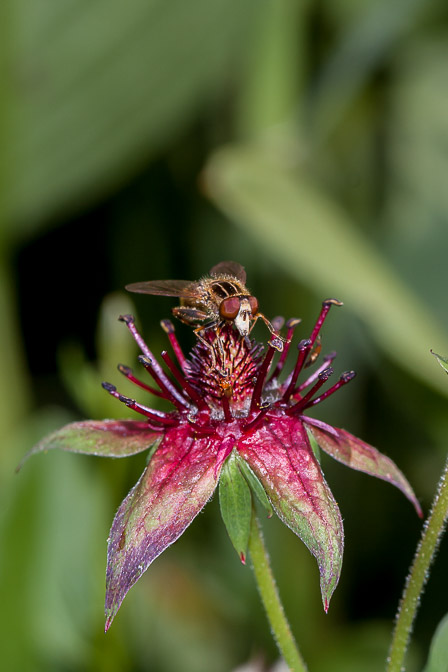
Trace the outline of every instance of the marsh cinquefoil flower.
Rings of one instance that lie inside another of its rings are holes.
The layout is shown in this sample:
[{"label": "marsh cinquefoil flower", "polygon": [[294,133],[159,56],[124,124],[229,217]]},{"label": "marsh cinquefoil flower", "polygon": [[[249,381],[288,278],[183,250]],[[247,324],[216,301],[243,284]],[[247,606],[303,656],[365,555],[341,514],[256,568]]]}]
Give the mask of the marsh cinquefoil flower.
[{"label": "marsh cinquefoil flower", "polygon": [[[421,516],[421,509],[409,483],[391,460],[366,443],[347,432],[310,417],[306,413],[352,379],[354,372],[344,373],[335,384],[322,393],[320,389],[333,372],[330,366],[336,354],[324,357],[323,364],[299,383],[299,375],[315,356],[315,345],[327,314],[335,300],[323,301],[320,314],[309,338],[299,342],[297,359],[291,374],[280,377],[298,320],[287,322],[286,343],[274,369],[269,373],[277,345],[273,334],[266,350],[256,342],[241,338],[229,324],[220,333],[225,355],[220,367],[212,366],[212,350],[198,340],[188,359],[182,353],[170,322],[162,322],[177,360],[177,365],[166,351],[161,354],[165,368],[157,361],[140,335],[131,316],[122,317],[142,351],[139,359],[154,381],[154,388],[136,377],[130,368],[120,365],[119,371],[141,388],[172,403],[174,410],[168,413],[152,409],[122,395],[109,383],[102,384],[107,391],[143,417],[142,421],[124,420],[85,421],[71,424],[49,436],[37,445],[32,452],[55,448],[96,455],[118,457],[136,454],[151,448],[152,455],[142,476],[118,509],[109,536],[106,599],[106,631],[110,625],[126,594],[155,558],[179,537],[212,496],[220,480],[224,484],[221,507],[230,536],[244,563],[249,533],[251,491],[301,538],[316,559],[319,567],[321,590],[325,611],[340,576],[343,550],[343,524],[338,506],[325,480],[315,453],[315,445],[344,464],[390,482],[402,491]],[[212,329],[205,333],[211,344],[216,336]],[[237,489],[227,497],[229,487]]]}]

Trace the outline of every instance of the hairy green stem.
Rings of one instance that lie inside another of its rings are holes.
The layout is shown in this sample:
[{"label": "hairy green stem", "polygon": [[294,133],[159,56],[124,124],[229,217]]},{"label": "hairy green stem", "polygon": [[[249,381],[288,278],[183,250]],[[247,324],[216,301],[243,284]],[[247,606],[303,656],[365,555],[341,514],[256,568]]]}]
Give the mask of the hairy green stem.
[{"label": "hairy green stem", "polygon": [[405,670],[404,661],[414,621],[423,589],[429,575],[429,568],[433,560],[448,517],[448,459],[439,483],[438,489],[431,512],[424,526],[422,536],[405,586],[398,613],[389,654],[387,672],[401,672]]},{"label": "hairy green stem", "polygon": [[276,642],[281,653],[291,672],[306,672],[307,668],[300,654],[284,612],[270,564],[269,557],[264,542],[260,525],[254,508],[253,507],[249,545],[249,550],[256,580],[263,604]]}]

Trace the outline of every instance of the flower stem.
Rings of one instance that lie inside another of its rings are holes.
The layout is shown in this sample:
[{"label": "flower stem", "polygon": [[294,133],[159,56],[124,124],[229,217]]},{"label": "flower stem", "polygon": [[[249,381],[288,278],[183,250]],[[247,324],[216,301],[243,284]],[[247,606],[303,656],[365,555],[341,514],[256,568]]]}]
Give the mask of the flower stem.
[{"label": "flower stem", "polygon": [[439,483],[431,512],[424,526],[422,536],[416,552],[404,590],[398,613],[389,654],[387,672],[401,672],[405,671],[404,660],[413,624],[423,589],[429,575],[429,569],[434,557],[448,517],[448,459]]},{"label": "flower stem", "polygon": [[272,572],[268,554],[264,542],[260,525],[254,508],[253,507],[249,543],[249,550],[256,580],[262,601],[276,642],[281,653],[291,672],[306,672],[307,668],[299,652],[284,611]]}]

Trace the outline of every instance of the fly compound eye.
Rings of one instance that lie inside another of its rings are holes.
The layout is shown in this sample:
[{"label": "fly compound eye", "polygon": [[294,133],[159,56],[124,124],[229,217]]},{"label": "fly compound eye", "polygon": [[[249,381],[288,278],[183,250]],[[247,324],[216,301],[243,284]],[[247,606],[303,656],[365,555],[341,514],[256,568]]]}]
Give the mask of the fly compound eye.
[{"label": "fly compound eye", "polygon": [[220,314],[221,318],[226,320],[235,319],[239,311],[240,307],[240,297],[228,297],[221,302],[219,309]]},{"label": "fly compound eye", "polygon": [[257,314],[258,312],[259,307],[258,300],[253,296],[249,296],[248,299],[251,308],[251,312],[253,316]]}]

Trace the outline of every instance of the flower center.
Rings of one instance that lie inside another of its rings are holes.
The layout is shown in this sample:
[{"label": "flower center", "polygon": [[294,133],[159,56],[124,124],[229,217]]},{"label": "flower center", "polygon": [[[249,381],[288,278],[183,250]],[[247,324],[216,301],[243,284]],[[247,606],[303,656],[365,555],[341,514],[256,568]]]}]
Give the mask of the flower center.
[{"label": "flower center", "polygon": [[225,325],[219,335],[222,346],[222,353],[216,346],[216,333],[212,330],[206,332],[205,337],[214,349],[218,362],[214,364],[211,349],[200,341],[193,348],[185,365],[186,379],[212,409],[222,411],[222,399],[227,399],[235,416],[247,415],[259,370],[262,362],[263,346],[247,338],[242,338],[231,325]]},{"label": "flower center", "polygon": [[118,392],[114,385],[102,383],[106,390],[129,407],[146,417],[148,424],[156,431],[163,432],[188,421],[198,436],[214,434],[224,422],[228,429],[235,425],[244,433],[256,431],[270,414],[302,415],[305,410],[323,401],[354,377],[354,372],[345,372],[335,384],[324,392],[316,394],[334,372],[330,365],[335,357],[335,352],[325,356],[321,365],[302,382],[298,383],[299,376],[308,365],[314,363],[320,350],[319,333],[332,305],[342,305],[336,299],[330,299],[323,302],[319,316],[309,338],[299,342],[297,360],[291,373],[280,383],[279,377],[283,369],[295,330],[301,320],[291,319],[286,323],[287,335],[275,368],[268,379],[274,355],[279,351],[277,329],[272,334],[267,348],[241,335],[229,324],[204,330],[203,336],[192,349],[189,360],[184,355],[176,338],[173,324],[167,320],[161,322],[171,344],[177,364],[165,350],[160,354],[169,372],[159,363],[137,330],[133,316],[126,315],[119,318],[125,322],[143,353],[139,359],[157,386],[150,386],[134,376],[131,368],[119,365],[120,372],[141,388],[172,403],[176,410],[167,413],[152,409]]}]

